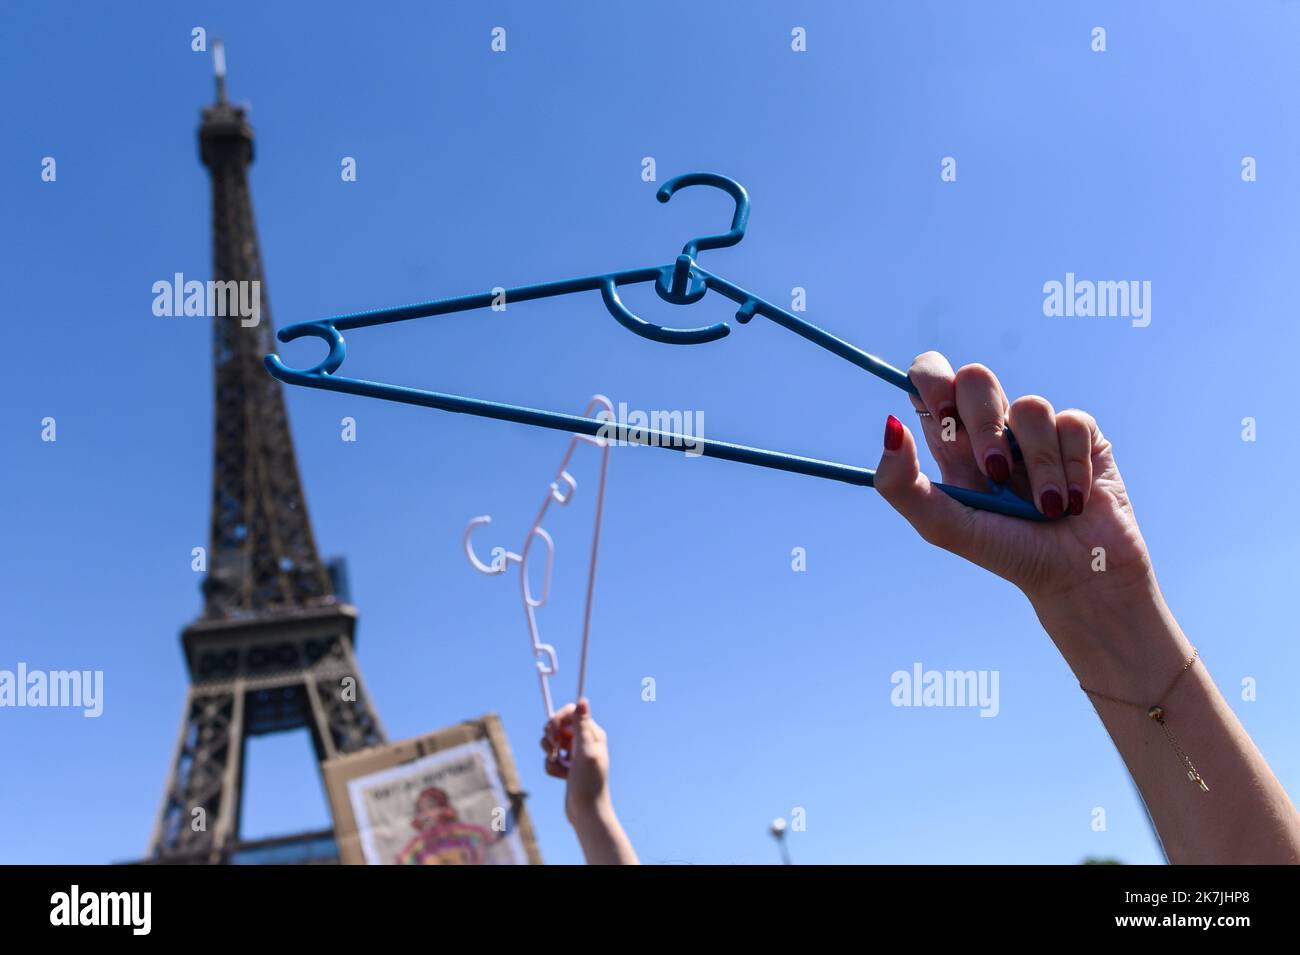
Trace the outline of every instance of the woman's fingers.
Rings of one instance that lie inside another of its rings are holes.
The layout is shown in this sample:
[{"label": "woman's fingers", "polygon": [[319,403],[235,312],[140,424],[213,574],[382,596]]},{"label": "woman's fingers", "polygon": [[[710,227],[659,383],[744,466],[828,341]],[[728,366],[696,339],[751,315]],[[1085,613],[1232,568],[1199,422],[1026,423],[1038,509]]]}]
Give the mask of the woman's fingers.
[{"label": "woman's fingers", "polygon": [[973,512],[934,486],[920,470],[915,441],[906,427],[892,414],[886,422],[883,453],[875,475],[874,487],[917,531],[927,542],[967,557]]},{"label": "woman's fingers", "polygon": [[[954,386],[955,373],[945,356],[935,351],[930,351],[917,356],[908,371],[908,376],[919,392],[920,405],[916,410],[926,410],[930,412],[935,422],[941,426],[945,418],[952,417],[955,424],[959,423]],[[917,405],[915,397],[912,404]]]},{"label": "woman's fingers", "polygon": [[544,726],[544,738],[559,742],[564,738],[572,738],[572,727],[576,704],[570,703],[555,711]]},{"label": "woman's fingers", "polygon": [[1088,501],[1092,487],[1094,435],[1098,434],[1095,420],[1091,415],[1077,409],[1068,409],[1056,415],[1056,425],[1068,492],[1068,512],[1073,515],[1081,514]]},{"label": "woman's fingers", "polygon": [[963,366],[955,375],[955,393],[959,415],[968,433],[975,460],[983,473],[999,484],[1007,483],[1011,476],[1011,454],[1006,435],[1008,402],[998,379],[987,367],[977,364]]},{"label": "woman's fingers", "polygon": [[546,753],[545,769],[548,774],[560,778],[567,778],[567,769],[561,761],[562,753],[572,752],[574,745],[574,734],[572,726],[577,708],[576,704],[567,704],[552,715],[544,726],[541,746]]},{"label": "woman's fingers", "polygon": [[931,351],[918,356],[909,368],[908,375],[920,395],[911,397],[912,404],[919,411],[928,411],[930,416],[921,418],[921,429],[930,450],[940,468],[943,481],[963,487],[983,488],[985,484],[984,474],[974,461],[969,440],[962,428],[955,395],[955,374],[948,360],[939,352]]},{"label": "woman's fingers", "polygon": [[567,778],[567,768],[561,760],[561,752],[564,747],[563,740],[563,734],[568,731],[558,721],[559,714],[555,714],[545,725],[541,745],[546,754],[544,765],[545,772],[552,777],[563,779]]},{"label": "woman's fingers", "polygon": [[569,703],[554,712],[548,721],[548,726],[557,727],[571,722],[576,709],[576,703]]},{"label": "woman's fingers", "polygon": [[1054,408],[1045,398],[1030,395],[1018,398],[1010,407],[1008,421],[1017,438],[1032,491],[1032,498],[1041,513],[1050,519],[1057,519],[1065,513],[1067,485]]}]

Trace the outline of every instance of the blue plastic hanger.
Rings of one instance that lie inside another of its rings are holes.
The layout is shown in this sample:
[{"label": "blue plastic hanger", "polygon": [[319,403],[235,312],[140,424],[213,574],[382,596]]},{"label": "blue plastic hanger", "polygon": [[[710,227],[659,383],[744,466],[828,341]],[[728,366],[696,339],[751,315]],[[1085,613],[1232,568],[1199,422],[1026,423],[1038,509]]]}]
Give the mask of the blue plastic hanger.
[{"label": "blue plastic hanger", "polygon": [[[695,185],[711,186],[729,193],[736,205],[729,232],[690,240],[672,265],[643,268],[340,316],[286,327],[277,334],[282,343],[313,335],[329,344],[329,354],[313,367],[302,370],[288,368],[274,353],[264,359],[271,376],[290,384],[366,396],[592,436],[611,435],[621,442],[638,442],[730,460],[869,487],[874,485],[874,470],[719,441],[648,430],[571,415],[335,375],[346,355],[343,331],[488,307],[500,302],[512,303],[598,290],[608,311],[627,329],[653,341],[670,344],[699,344],[716,341],[731,333],[725,321],[693,328],[670,328],[650,323],[632,313],[619,298],[618,287],[652,282],[660,299],[675,305],[691,305],[712,290],[740,305],[734,317],[743,325],[759,314],[914,396],[918,391],[904,372],[701,267],[696,260],[699,252],[736,245],[743,238],[749,218],[749,198],[741,184],[719,174],[697,172],[680,175],[662,184],[656,199],[665,204],[680,189]],[[989,494],[943,484],[935,485],[955,499],[971,507],[1031,520],[1046,520],[1033,505],[1006,487],[990,482]]]}]

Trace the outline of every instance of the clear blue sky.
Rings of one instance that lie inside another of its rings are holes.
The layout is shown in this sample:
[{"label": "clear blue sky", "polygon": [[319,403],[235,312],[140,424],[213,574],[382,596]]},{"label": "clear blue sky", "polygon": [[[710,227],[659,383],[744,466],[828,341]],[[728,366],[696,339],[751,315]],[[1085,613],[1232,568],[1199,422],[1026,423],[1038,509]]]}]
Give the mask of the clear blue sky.
[{"label": "clear blue sky", "polygon": [[[746,184],[754,206],[743,244],[703,255],[706,266],[778,302],[806,287],[809,318],[902,367],[926,348],[993,366],[1012,395],[1034,392],[1093,411],[1113,442],[1172,608],[1287,789],[1300,796],[1294,424],[1300,138],[1300,3],[558,4],[11,3],[0,29],[0,87],[7,90],[0,166],[5,274],[0,667],[103,669],[107,710],[97,721],[71,711],[0,710],[0,862],[97,862],[139,857],[151,833],[187,686],[177,635],[202,606],[189,549],[208,542],[212,415],[210,321],[152,316],[152,282],[209,275],[209,181],[196,153],[198,110],[212,98],[210,55],[190,52],[192,26],[227,39],[231,98],[249,103],[258,138],[252,185],[276,326],[349,311],[670,261],[689,237],[722,229],[728,200],[694,189],[663,207],[640,177],[642,156],[656,157],[660,181],[685,170],[718,170]],[[923,543],[869,490],[643,448],[613,453],[588,682],[595,715],[611,733],[615,800],[642,858],[651,862],[775,862],[769,820],[803,807],[808,831],[789,836],[796,862],[1075,862],[1090,854],[1148,863],[1160,858],[1120,759],[1027,605],[1010,586]],[[540,705],[514,586],[473,573],[459,548],[466,520],[493,513],[492,539],[516,548],[566,443],[562,434],[291,388],[290,418],[321,550],[347,556],[360,620],[359,659],[391,738],[404,738],[492,710],[504,717],[548,861],[581,859],[562,812],[562,787],[540,771]],[[590,296],[349,334],[351,374],[576,412],[596,390],[636,408],[704,409],[707,435],[875,466],[885,415],[909,408],[901,393],[762,320],[711,346],[669,348],[633,337]],[[253,744],[245,832],[254,837],[326,824],[328,813],[303,734]],[[548,523],[560,549],[555,591],[541,628],[561,652],[560,696],[572,693],[590,510],[578,501]],[[928,668],[999,670],[1001,714],[890,706],[890,674],[919,662]],[[1042,284],[1066,275],[1152,281],[1152,322],[1044,317]],[[719,298],[676,309],[640,287],[625,297],[648,318],[691,326],[731,315]],[[958,159],[958,182],[940,182],[941,157]],[[318,345],[292,345],[285,357],[307,365]],[[359,181],[340,181],[341,157],[357,158]],[[492,27],[507,28],[507,53],[489,51]],[[57,183],[40,181],[41,157],[57,158]],[[57,418],[58,443],[40,441],[42,417]],[[339,440],[343,415],[356,417],[357,443]],[[792,27],[807,28],[807,53],[790,51]],[[1241,181],[1242,157],[1258,159],[1258,182]],[[1240,440],[1244,416],[1258,419],[1258,442]],[[1091,52],[1092,27],[1107,28],[1107,52]],[[791,548],[807,549],[807,572],[791,572]],[[1258,680],[1258,702],[1239,699],[1245,677]],[[657,701],[641,701],[643,677],[657,680]],[[1107,831],[1092,831],[1092,808],[1107,809]]]}]

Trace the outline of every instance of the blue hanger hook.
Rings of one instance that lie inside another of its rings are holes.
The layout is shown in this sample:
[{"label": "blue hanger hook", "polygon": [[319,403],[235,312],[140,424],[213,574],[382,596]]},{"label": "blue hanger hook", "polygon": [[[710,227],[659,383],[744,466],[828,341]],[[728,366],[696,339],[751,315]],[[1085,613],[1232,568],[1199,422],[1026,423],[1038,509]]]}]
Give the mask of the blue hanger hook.
[{"label": "blue hanger hook", "polygon": [[736,180],[714,173],[697,172],[679,175],[665,182],[656,194],[657,201],[666,204],[678,190],[695,185],[709,185],[727,192],[735,201],[735,209],[730,230],[724,234],[700,237],[690,241],[682,248],[682,254],[694,258],[701,250],[729,247],[738,243],[743,239],[748,222],[750,203],[746,190]]},{"label": "blue hanger hook", "polygon": [[743,239],[748,222],[750,202],[746,190],[735,180],[715,173],[697,172],[680,175],[665,182],[656,193],[657,201],[666,204],[678,190],[695,185],[708,185],[728,193],[736,202],[730,230],[725,233],[699,237],[687,242],[670,270],[666,270],[656,283],[656,291],[662,299],[674,304],[692,304],[704,295],[706,288],[703,278],[694,272],[695,260],[700,251],[733,246]]},{"label": "blue hanger hook", "polygon": [[[687,242],[673,265],[659,271],[654,289],[663,300],[676,305],[693,304],[703,297],[708,288],[705,279],[695,268],[695,257],[702,250],[728,247],[739,243],[744,236],[748,222],[750,203],[746,190],[735,180],[715,173],[697,172],[677,176],[664,183],[655,195],[659,202],[667,203],[678,190],[691,186],[704,185],[720,189],[733,198],[735,207],[730,229],[725,233],[698,237]],[[669,328],[646,321],[630,311],[617,295],[616,282],[612,278],[601,285],[602,298],[607,309],[624,327],[645,338],[667,344],[701,344],[718,340],[729,334],[731,328],[724,322],[693,328]]]}]

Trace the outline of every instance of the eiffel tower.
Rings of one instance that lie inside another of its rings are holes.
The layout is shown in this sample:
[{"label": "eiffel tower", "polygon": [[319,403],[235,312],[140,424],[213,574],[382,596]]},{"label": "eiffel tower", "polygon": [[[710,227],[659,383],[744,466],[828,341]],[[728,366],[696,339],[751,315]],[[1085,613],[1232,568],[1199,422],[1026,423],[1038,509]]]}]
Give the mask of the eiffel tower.
[{"label": "eiffel tower", "polygon": [[368,696],[354,656],[357,611],[338,596],[329,570],[319,558],[308,515],[280,384],[266,373],[261,358],[275,349],[247,174],[253,155],[253,133],[243,109],[226,100],[224,50],[214,42],[217,101],[203,110],[198,145],[212,183],[213,280],[261,283],[260,322],[245,327],[238,316],[214,319],[215,434],[212,508],[204,612],[180,635],[190,681],[172,768],[149,849],[149,861],[207,863],[254,861],[335,861],[332,832],[299,833],[251,844],[239,840],[245,744],[249,737],[309,727],[319,761],[386,741]]}]

